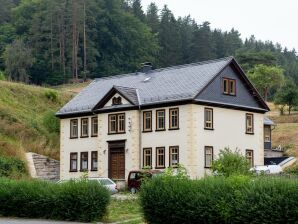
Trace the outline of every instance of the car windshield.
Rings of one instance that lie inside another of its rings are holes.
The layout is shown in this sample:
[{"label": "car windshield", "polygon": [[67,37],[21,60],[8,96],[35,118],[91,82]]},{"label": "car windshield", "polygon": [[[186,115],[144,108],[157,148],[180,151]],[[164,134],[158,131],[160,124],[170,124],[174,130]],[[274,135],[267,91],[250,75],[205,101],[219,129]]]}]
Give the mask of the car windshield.
[{"label": "car windshield", "polygon": [[98,179],[99,182],[103,185],[110,185],[114,183],[110,180],[108,179]]}]

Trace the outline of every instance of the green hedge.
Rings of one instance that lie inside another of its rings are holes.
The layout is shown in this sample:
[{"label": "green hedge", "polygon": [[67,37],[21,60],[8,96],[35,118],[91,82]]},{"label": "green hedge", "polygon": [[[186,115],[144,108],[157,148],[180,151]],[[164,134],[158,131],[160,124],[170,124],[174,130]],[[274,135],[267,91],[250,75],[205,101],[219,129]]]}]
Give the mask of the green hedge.
[{"label": "green hedge", "polygon": [[294,180],[278,178],[258,178],[252,179],[243,176],[239,177],[233,177],[226,179],[220,177],[214,178],[208,178],[200,180],[195,180],[179,179],[171,177],[159,177],[145,183],[142,187],[140,195],[145,218],[149,223],[159,224],[160,223],[246,223],[297,223],[298,217],[298,179]]},{"label": "green hedge", "polygon": [[110,199],[110,195],[106,189],[95,182],[80,181],[76,182],[73,181],[61,184],[51,183],[39,181],[25,180],[15,181],[17,180],[0,179],[0,216],[26,217],[35,218],[42,218],[60,220],[65,220],[89,222],[101,219],[105,213]]}]

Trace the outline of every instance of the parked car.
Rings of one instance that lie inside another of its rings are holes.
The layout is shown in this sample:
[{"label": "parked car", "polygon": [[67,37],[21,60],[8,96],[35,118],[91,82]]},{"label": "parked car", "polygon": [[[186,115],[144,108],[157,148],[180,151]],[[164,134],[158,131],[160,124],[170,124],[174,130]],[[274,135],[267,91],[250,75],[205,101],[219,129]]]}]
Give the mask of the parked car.
[{"label": "parked car", "polygon": [[[118,192],[118,191],[116,183],[110,179],[105,177],[99,177],[97,178],[87,178],[88,181],[96,181],[101,185],[108,189],[111,194],[119,193]],[[64,183],[70,180],[60,180],[56,183]],[[73,179],[76,180],[78,179]]]},{"label": "parked car", "polygon": [[267,165],[263,166],[256,166],[250,169],[250,171],[252,171],[256,173],[257,174],[263,174],[261,173],[268,174],[278,174],[282,173],[282,169],[280,165]]},{"label": "parked car", "polygon": [[156,176],[161,174],[162,172],[159,170],[150,170],[146,171],[142,170],[137,170],[133,171],[130,171],[129,176],[128,174],[128,179],[127,184],[128,182],[128,187],[129,191],[133,194],[139,191],[141,184],[145,177],[146,178],[152,178]]}]

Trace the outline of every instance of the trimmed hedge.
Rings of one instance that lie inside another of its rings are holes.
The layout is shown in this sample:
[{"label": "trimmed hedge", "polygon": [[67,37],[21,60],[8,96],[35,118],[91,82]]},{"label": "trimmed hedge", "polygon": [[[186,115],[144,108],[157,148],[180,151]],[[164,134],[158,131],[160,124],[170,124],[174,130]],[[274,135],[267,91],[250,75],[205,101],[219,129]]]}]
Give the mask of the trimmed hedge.
[{"label": "trimmed hedge", "polygon": [[24,180],[16,181],[16,180],[0,179],[0,215],[5,216],[41,218],[60,220],[78,221],[87,222],[99,220],[103,217],[110,199],[110,195],[106,189],[95,182],[80,181],[76,182],[72,181],[60,184],[45,182],[41,181]]},{"label": "trimmed hedge", "polygon": [[162,223],[248,223],[297,223],[298,217],[298,180],[293,180],[281,178],[261,178],[251,179],[248,177],[241,176],[239,177],[232,177],[225,179],[220,177],[197,180],[178,179],[173,177],[159,177],[145,183],[142,187],[140,195],[145,218],[149,223],[157,224]]}]

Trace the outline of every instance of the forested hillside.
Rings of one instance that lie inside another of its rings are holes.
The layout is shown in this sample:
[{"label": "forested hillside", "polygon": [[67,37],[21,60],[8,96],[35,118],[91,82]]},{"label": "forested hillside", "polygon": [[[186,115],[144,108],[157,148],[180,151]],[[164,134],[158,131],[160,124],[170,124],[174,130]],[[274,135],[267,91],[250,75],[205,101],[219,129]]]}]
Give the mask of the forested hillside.
[{"label": "forested hillside", "polygon": [[290,50],[268,41],[259,41],[253,36],[247,40],[242,40],[238,31],[234,29],[227,32],[219,29],[211,29],[209,21],[199,24],[189,16],[176,18],[167,6],[159,10],[155,4],[149,5],[148,9],[143,9],[140,0],[0,0],[0,67],[2,80],[4,75],[9,79],[42,85],[43,84],[55,85],[79,79],[86,79],[134,71],[138,70],[142,62],[152,62],[155,67],[163,67],[234,55],[247,72],[259,64],[270,66],[280,66],[286,76],[298,83],[298,61],[295,50]]}]

